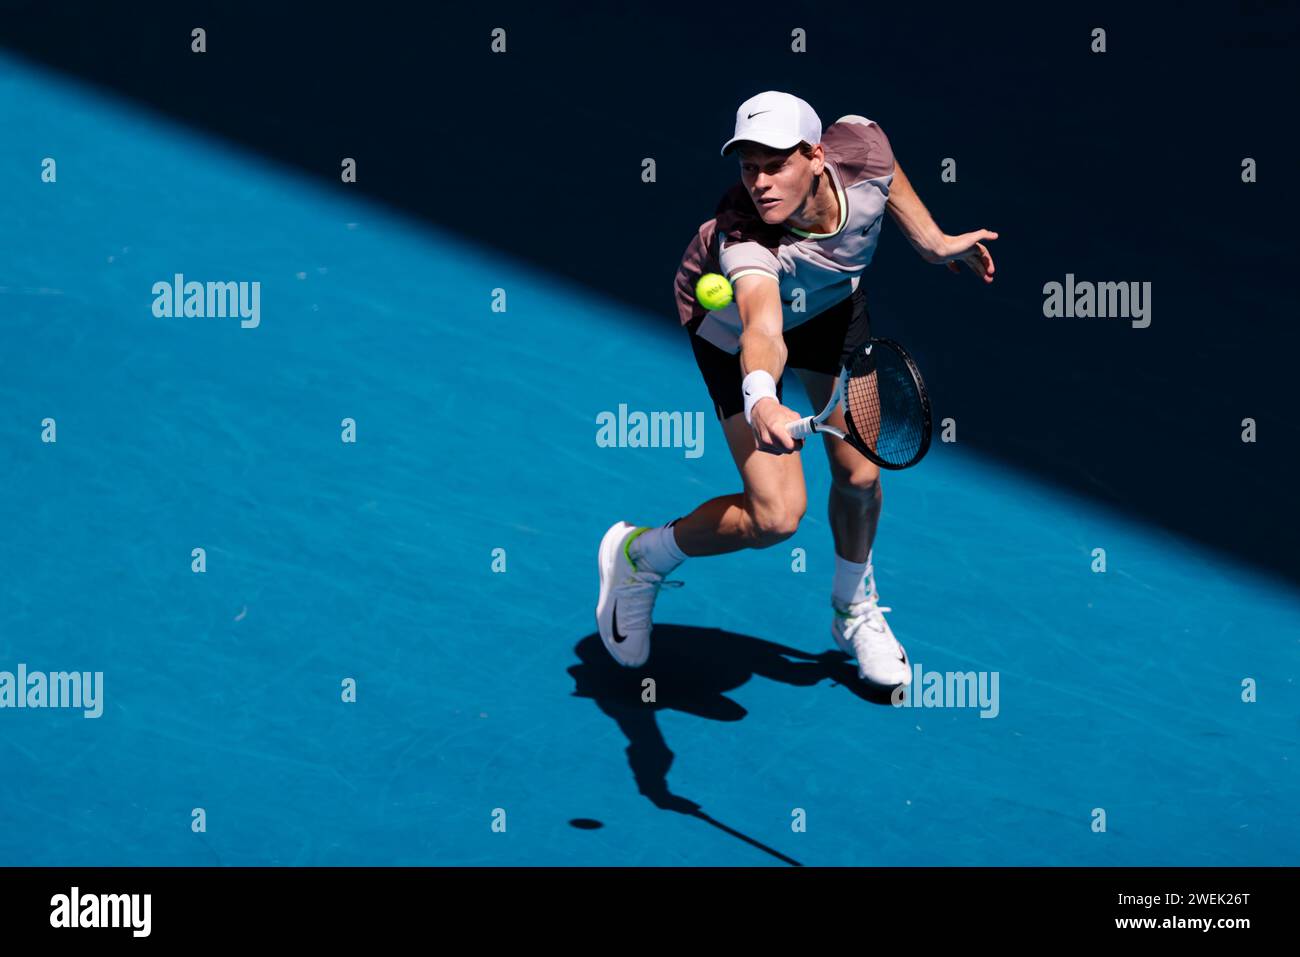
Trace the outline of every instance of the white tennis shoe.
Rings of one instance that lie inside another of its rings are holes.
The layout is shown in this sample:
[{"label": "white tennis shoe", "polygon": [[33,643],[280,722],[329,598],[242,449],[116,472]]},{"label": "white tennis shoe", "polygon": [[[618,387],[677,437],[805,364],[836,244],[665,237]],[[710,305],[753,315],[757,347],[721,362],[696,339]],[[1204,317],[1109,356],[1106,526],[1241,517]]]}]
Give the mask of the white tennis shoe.
[{"label": "white tennis shoe", "polygon": [[865,600],[844,608],[832,599],[835,616],[832,625],[832,635],[836,644],[844,653],[857,660],[859,677],[864,681],[883,687],[908,686],[912,680],[911,666],[905,650],[895,638],[883,614],[893,609],[879,605],[873,579],[869,579],[869,594]]},{"label": "white tennis shoe", "polygon": [[624,667],[640,667],[649,658],[653,608],[660,587],[681,587],[681,581],[666,581],[663,576],[648,570],[638,570],[629,553],[629,546],[636,536],[648,530],[618,521],[603,536],[598,553],[598,567],[600,586],[596,615],[598,628],[602,641],[613,658]]}]

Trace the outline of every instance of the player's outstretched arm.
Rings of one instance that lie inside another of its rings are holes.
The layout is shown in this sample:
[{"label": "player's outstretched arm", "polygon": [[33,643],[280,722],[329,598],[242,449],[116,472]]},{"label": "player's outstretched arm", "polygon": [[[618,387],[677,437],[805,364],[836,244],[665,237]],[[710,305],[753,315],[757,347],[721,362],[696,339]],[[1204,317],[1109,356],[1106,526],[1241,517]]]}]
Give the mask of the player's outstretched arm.
[{"label": "player's outstretched arm", "polygon": [[899,165],[896,163],[888,200],[887,208],[911,245],[925,261],[936,264],[945,263],[952,272],[959,272],[961,262],[987,283],[992,283],[995,270],[993,258],[981,241],[998,239],[998,233],[983,229],[954,236],[947,235],[936,224]]},{"label": "player's outstretched arm", "polygon": [[735,284],[736,301],[743,327],[740,337],[740,358],[744,383],[746,408],[758,450],[783,455],[801,448],[802,442],[791,437],[783,423],[800,418],[797,413],[781,405],[776,397],[775,385],[782,375],[787,357],[787,349],[782,335],[783,321],[779,284],[773,276],[747,275],[739,278]]}]

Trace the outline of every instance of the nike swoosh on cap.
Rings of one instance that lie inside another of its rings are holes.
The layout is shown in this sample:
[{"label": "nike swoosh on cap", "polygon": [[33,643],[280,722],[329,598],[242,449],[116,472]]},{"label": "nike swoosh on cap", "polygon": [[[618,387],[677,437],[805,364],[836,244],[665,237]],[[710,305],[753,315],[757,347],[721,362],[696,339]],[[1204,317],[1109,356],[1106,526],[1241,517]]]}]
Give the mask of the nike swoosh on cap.
[{"label": "nike swoosh on cap", "polygon": [[759,115],[763,113],[769,112],[772,110],[765,110],[763,111],[758,111],[754,113],[748,114],[747,119],[751,119],[755,116]]}]

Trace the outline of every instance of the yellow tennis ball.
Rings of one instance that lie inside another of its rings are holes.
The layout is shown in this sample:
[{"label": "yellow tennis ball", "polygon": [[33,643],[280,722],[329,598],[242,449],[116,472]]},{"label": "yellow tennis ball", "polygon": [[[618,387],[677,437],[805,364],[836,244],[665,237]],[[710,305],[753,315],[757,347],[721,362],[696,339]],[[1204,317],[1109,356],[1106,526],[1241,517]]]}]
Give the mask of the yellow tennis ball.
[{"label": "yellow tennis ball", "polygon": [[713,273],[709,273],[701,276],[695,285],[695,293],[697,301],[708,310],[718,310],[724,308],[733,301],[733,291],[731,285],[724,275]]}]

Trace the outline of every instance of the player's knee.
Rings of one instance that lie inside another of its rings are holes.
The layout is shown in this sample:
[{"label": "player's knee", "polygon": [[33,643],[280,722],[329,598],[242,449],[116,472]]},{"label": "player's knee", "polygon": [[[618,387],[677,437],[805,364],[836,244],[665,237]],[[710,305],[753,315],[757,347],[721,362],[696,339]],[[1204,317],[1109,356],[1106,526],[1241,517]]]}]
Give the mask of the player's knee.
[{"label": "player's knee", "polygon": [[864,501],[876,500],[881,497],[880,475],[879,470],[874,464],[865,461],[850,468],[837,470],[833,478],[834,487],[842,494]]},{"label": "player's knee", "polygon": [[806,503],[789,503],[780,507],[757,510],[753,517],[753,535],[755,547],[764,548],[778,544],[792,537],[797,530],[806,508]]}]

